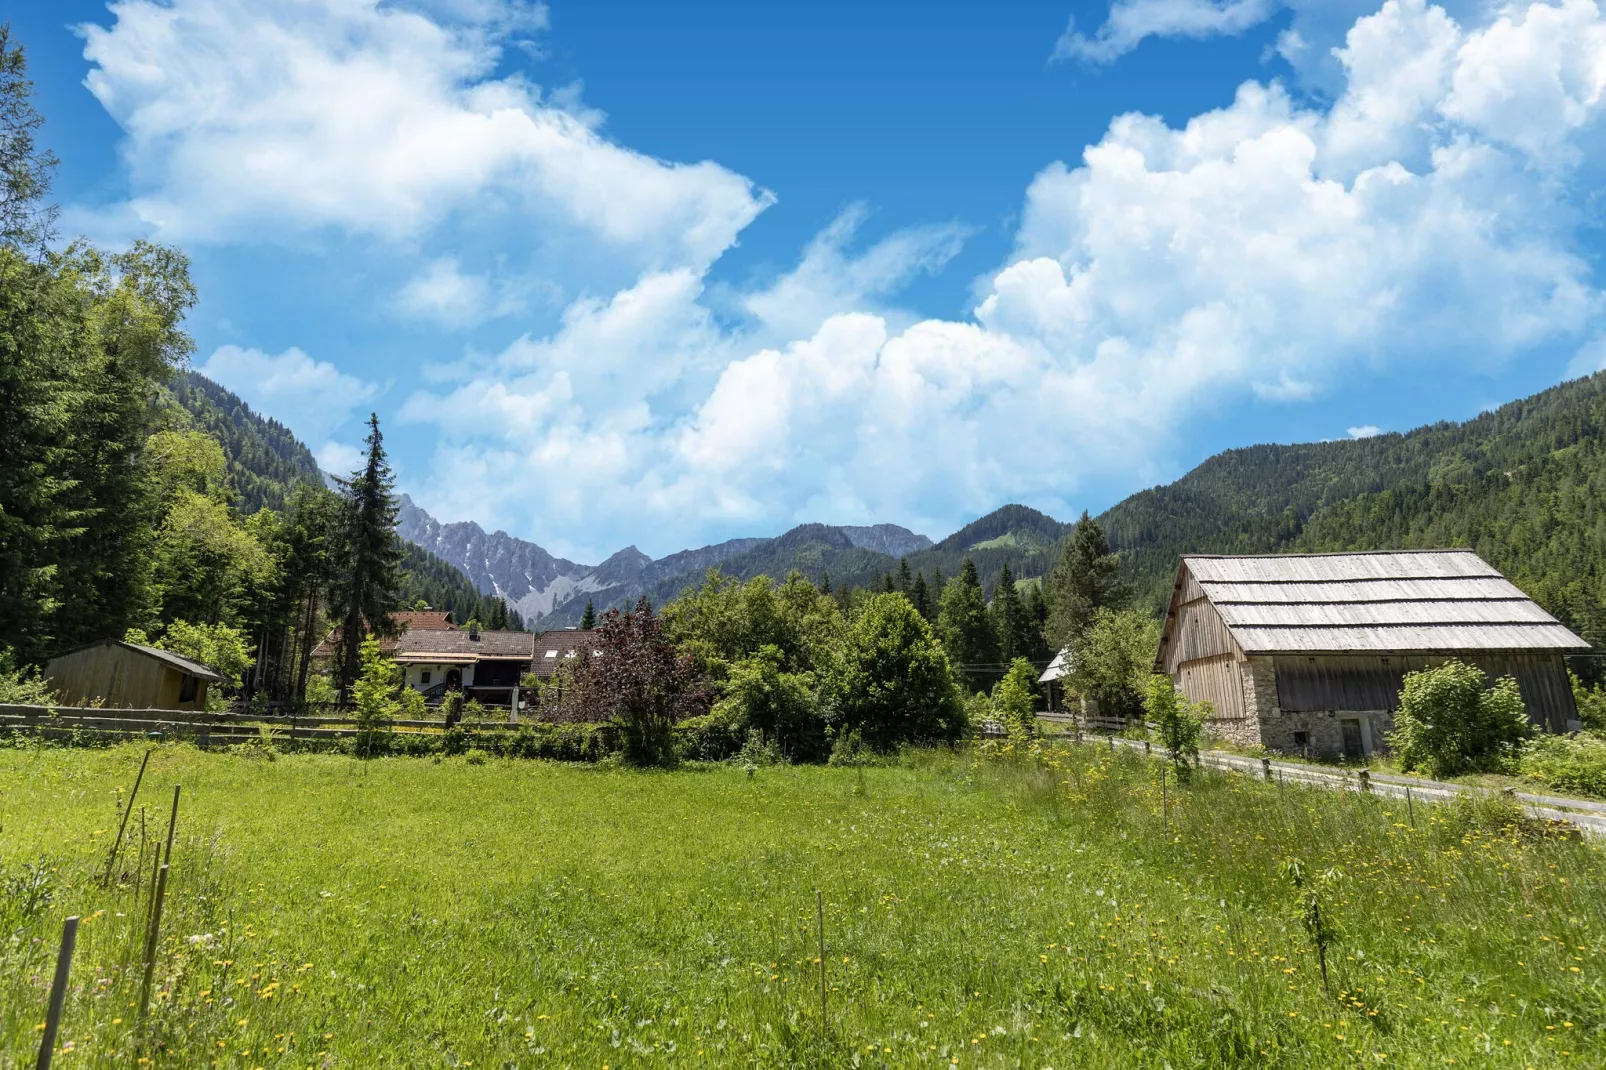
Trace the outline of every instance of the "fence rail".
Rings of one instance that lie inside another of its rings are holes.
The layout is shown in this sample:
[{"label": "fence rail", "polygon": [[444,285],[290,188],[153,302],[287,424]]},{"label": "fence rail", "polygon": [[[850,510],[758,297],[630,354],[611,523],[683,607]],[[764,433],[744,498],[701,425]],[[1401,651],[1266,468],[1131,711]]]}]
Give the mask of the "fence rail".
[{"label": "fence rail", "polygon": [[[1395,798],[1411,796],[1421,801],[1445,801],[1457,795],[1498,794],[1489,789],[1362,770],[1353,771],[1330,771],[1297,762],[1243,756],[1221,751],[1201,751],[1199,765],[1238,774],[1341,791],[1362,791]],[[1606,838],[1606,803],[1513,791],[1506,791],[1531,816],[1544,820],[1570,822],[1585,834]],[[1170,753],[1158,744],[1107,736],[1107,745],[1140,750],[1158,757]]]},{"label": "fence rail", "polygon": [[[353,717],[305,717],[226,711],[188,711],[70,707],[47,707],[0,704],[0,731],[26,731],[51,737],[78,734],[133,737],[189,738],[201,746],[234,743],[260,738],[263,728],[269,729],[276,738],[296,740],[335,740],[357,736],[360,723]],[[376,727],[395,729],[424,734],[438,734],[448,728],[444,720],[397,719],[379,723]],[[505,719],[458,722],[464,730],[493,731],[515,729],[518,723]]]}]

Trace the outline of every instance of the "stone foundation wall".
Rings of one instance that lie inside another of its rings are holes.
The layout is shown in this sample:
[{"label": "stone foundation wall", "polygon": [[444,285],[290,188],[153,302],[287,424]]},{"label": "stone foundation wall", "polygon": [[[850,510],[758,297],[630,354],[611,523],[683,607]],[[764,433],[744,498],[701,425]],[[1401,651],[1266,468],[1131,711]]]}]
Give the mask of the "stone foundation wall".
[{"label": "stone foundation wall", "polygon": [[1260,721],[1252,716],[1232,719],[1219,718],[1207,720],[1204,727],[1204,734],[1207,740],[1213,739],[1244,747],[1253,747],[1261,744],[1262,725]]},{"label": "stone foundation wall", "polygon": [[1240,664],[1246,717],[1264,720],[1276,718],[1279,714],[1274,661],[1268,657],[1248,659]]},{"label": "stone foundation wall", "polygon": [[[1270,750],[1291,754],[1308,753],[1313,756],[1335,757],[1344,754],[1341,720],[1356,719],[1362,723],[1362,737],[1368,753],[1387,750],[1386,735],[1393,729],[1393,716],[1387,710],[1368,711],[1325,711],[1283,714],[1261,722],[1262,743]],[[1305,733],[1305,743],[1299,742],[1295,733]]]}]

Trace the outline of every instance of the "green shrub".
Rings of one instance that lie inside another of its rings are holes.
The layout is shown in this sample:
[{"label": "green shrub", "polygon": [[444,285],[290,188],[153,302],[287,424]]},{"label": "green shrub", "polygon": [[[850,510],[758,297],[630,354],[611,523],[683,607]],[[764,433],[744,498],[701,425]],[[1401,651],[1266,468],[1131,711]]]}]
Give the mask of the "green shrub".
[{"label": "green shrub", "polygon": [[458,755],[466,752],[469,747],[469,734],[461,725],[455,724],[450,726],[442,733],[441,748],[446,755]]},{"label": "green shrub", "polygon": [[849,631],[835,683],[836,712],[843,727],[860,733],[866,743],[879,752],[891,752],[905,743],[954,741],[962,735],[965,726],[964,711],[947,656],[933,636],[930,627],[902,594],[883,594],[870,598]]},{"label": "green shrub", "polygon": [[1587,730],[1598,732],[1606,732],[1606,690],[1601,687],[1589,687],[1575,674],[1568,672],[1576,704],[1583,727]]},{"label": "green shrub", "polygon": [[783,672],[784,655],[780,647],[765,643],[757,652],[730,665],[723,698],[715,706],[716,711],[748,732],[759,732],[763,744],[789,759],[806,761],[824,758],[827,752],[825,726],[812,674]]},{"label": "green shrub", "polygon": [[1008,673],[994,686],[991,702],[992,715],[1002,722],[1012,739],[1023,740],[1030,739],[1035,733],[1036,726],[1033,710],[1034,703],[1033,692],[1037,674],[1030,662],[1023,658],[1015,658]]},{"label": "green shrub", "polygon": [[1212,711],[1208,703],[1193,704],[1184,696],[1177,693],[1170,677],[1162,674],[1153,674],[1149,681],[1147,708],[1148,719],[1155,724],[1161,744],[1169,751],[1178,779],[1187,782],[1199,757],[1198,746],[1204,723]]},{"label": "green shrub", "polygon": [[1486,674],[1478,668],[1454,659],[1436,668],[1406,674],[1389,743],[1404,770],[1422,770],[1437,778],[1473,772],[1508,772],[1514,769],[1521,745],[1531,733],[1518,687],[1513,677],[1503,677],[1489,688]]},{"label": "green shrub", "polygon": [[829,766],[842,767],[860,767],[873,764],[875,759],[872,751],[865,745],[858,731],[848,731],[836,737],[828,762]]},{"label": "green shrub", "polygon": [[712,713],[683,720],[675,728],[677,753],[684,760],[721,761],[734,757],[742,748],[745,738],[740,719],[732,715],[732,711],[722,703]]},{"label": "green shrub", "polygon": [[1519,761],[1519,771],[1524,777],[1533,779],[1552,789],[1606,797],[1606,739],[1592,733],[1583,733],[1573,737],[1541,735],[1524,745]]},{"label": "green shrub", "polygon": [[467,764],[477,766],[485,764],[489,757],[487,751],[478,747],[473,747],[465,752],[464,757]]}]

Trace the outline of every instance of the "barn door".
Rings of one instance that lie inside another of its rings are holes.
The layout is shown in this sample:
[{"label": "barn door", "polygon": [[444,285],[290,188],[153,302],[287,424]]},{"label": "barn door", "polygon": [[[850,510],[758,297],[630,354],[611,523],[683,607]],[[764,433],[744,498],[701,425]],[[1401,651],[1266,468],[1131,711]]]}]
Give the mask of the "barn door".
[{"label": "barn door", "polygon": [[1365,751],[1361,724],[1359,719],[1343,719],[1340,724],[1342,735],[1343,752],[1345,760],[1364,761]]}]

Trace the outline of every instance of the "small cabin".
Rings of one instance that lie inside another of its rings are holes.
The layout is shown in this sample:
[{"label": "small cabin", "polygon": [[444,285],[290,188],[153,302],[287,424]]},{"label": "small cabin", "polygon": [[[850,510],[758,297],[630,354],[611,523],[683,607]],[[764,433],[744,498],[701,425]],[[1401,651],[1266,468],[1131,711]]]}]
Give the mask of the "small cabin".
[{"label": "small cabin", "polygon": [[114,708],[192,711],[205,710],[208,688],[225,682],[225,677],[206,665],[163,649],[106,639],[55,658],[46,666],[45,677],[62,705]]},{"label": "small cabin", "polygon": [[1580,726],[1564,656],[1592,649],[1470,549],[1260,556],[1187,555],[1181,559],[1154,665],[1192,702],[1209,702],[1214,712],[1206,730],[1233,743],[1278,751],[1359,759],[1386,747],[1405,674],[1457,659],[1483,669],[1492,680],[1511,674],[1517,681],[1530,721],[1548,731],[1567,732]]}]

